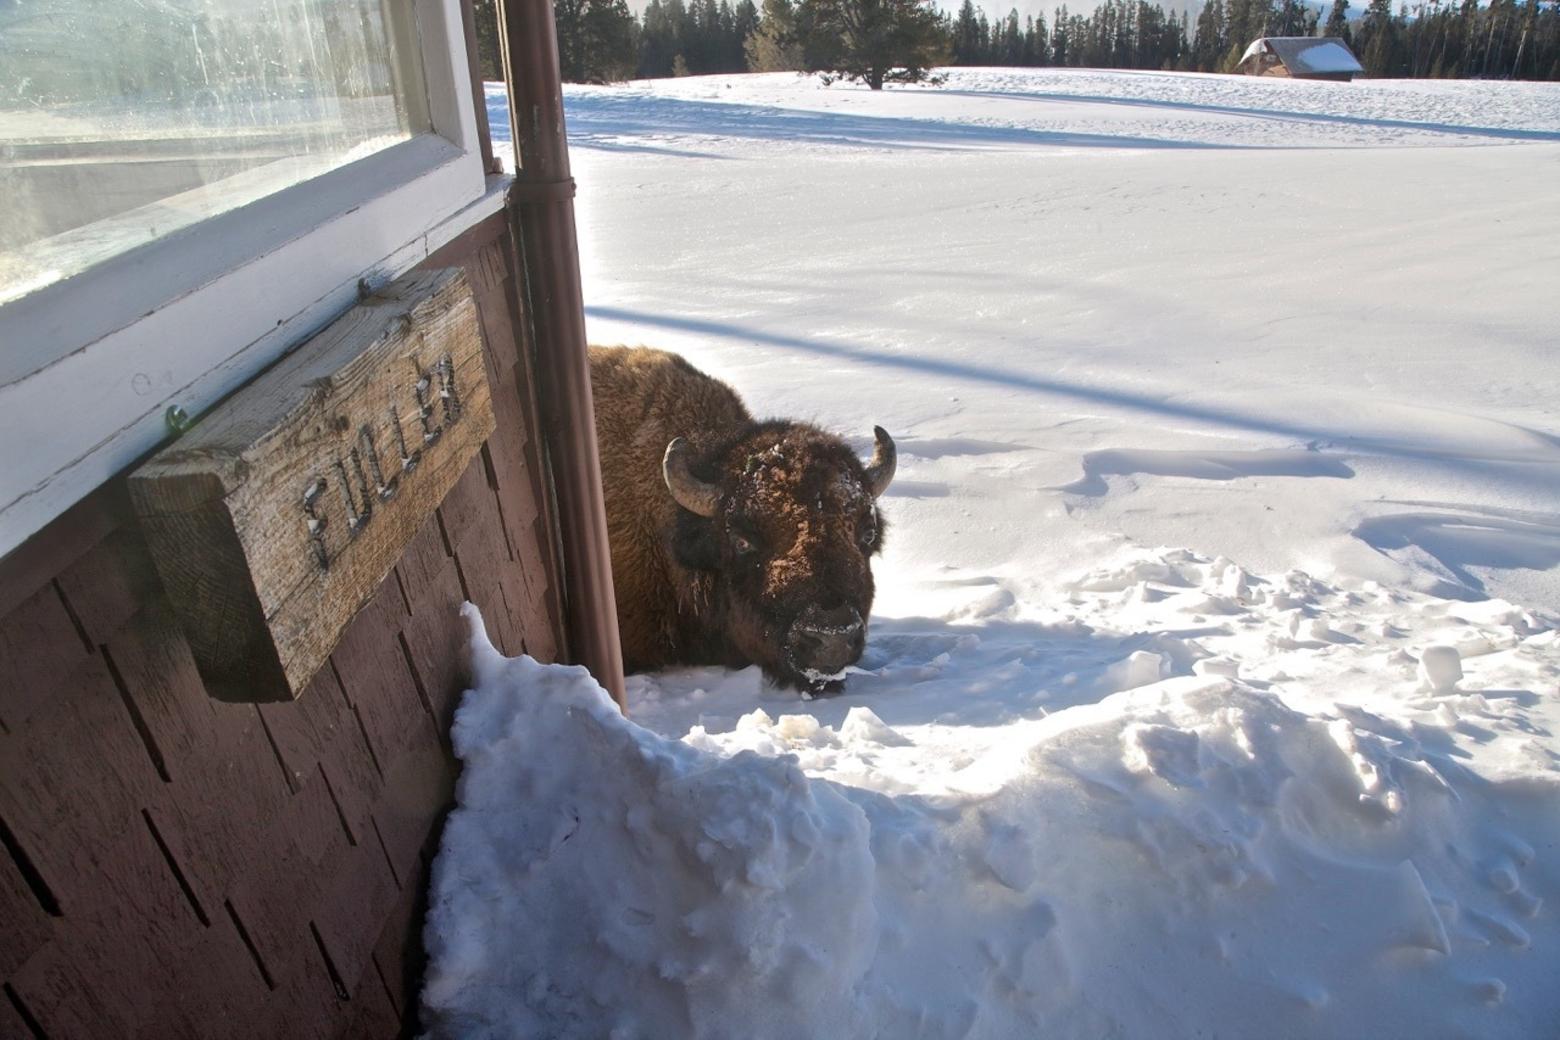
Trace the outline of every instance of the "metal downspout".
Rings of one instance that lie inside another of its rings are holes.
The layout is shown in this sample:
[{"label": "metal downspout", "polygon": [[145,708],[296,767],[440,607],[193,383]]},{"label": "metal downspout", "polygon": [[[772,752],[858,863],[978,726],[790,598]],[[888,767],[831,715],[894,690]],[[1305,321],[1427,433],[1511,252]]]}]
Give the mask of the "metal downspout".
[{"label": "metal downspout", "polygon": [[510,217],[522,249],[528,301],[536,338],[536,374],[544,437],[555,486],[564,567],[563,598],[573,658],[586,666],[622,709],[626,701],[592,400],[573,202],[574,189],[566,141],[559,61],[551,0],[499,0],[500,29],[518,174],[510,196]]}]

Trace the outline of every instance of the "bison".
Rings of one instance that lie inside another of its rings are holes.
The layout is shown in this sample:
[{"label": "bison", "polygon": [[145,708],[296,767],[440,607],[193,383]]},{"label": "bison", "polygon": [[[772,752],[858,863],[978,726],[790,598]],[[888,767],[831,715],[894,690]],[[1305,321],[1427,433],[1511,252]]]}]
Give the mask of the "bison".
[{"label": "bison", "polygon": [[755,421],[734,391],[674,354],[642,347],[591,347],[590,362],[618,620],[626,668],[635,672],[675,665],[760,666],[771,682],[813,693],[839,691],[846,669],[861,657],[874,590],[870,559],[883,545],[885,522],[875,503],[889,485],[896,466],[895,442],[878,426],[873,457],[865,465],[841,439],[803,421]]}]

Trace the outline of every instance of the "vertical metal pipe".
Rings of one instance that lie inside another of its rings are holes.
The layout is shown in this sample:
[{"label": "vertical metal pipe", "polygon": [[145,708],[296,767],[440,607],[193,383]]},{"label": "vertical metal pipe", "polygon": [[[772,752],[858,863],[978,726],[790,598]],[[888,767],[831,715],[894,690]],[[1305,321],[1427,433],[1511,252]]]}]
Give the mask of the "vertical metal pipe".
[{"label": "vertical metal pipe", "polygon": [[531,318],[536,334],[536,371],[542,423],[555,486],[564,561],[564,602],[573,653],[623,707],[624,683],[590,383],[571,176],[565,131],[560,70],[551,0],[499,0],[500,26],[518,175],[511,196],[511,215],[522,249]]}]

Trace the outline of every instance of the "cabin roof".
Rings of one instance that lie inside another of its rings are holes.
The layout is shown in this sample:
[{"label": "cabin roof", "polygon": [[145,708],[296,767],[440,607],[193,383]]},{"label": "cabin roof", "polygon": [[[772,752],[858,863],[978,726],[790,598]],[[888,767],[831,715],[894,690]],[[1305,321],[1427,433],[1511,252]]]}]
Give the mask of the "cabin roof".
[{"label": "cabin roof", "polygon": [[1263,37],[1253,41],[1242,56],[1242,63],[1268,50],[1279,58],[1292,75],[1312,73],[1359,73],[1365,71],[1345,41],[1335,37]]}]

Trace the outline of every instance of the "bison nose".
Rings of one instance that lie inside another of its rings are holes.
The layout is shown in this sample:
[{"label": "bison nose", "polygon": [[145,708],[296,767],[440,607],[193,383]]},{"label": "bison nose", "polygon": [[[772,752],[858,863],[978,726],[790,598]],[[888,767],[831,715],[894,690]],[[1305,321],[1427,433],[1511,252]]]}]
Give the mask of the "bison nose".
[{"label": "bison nose", "polygon": [[830,675],[837,674],[860,658],[864,647],[865,625],[858,611],[850,607],[842,607],[826,610],[809,606],[792,625],[787,641],[793,660],[801,668]]}]

